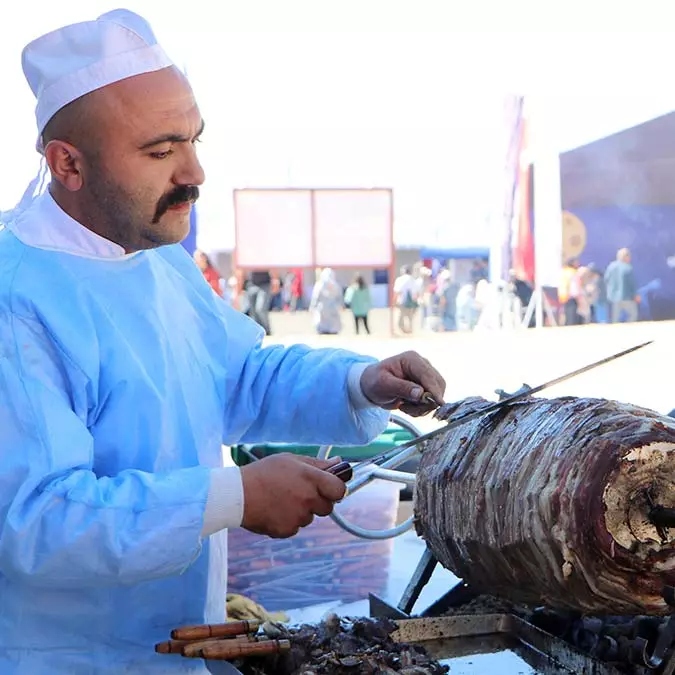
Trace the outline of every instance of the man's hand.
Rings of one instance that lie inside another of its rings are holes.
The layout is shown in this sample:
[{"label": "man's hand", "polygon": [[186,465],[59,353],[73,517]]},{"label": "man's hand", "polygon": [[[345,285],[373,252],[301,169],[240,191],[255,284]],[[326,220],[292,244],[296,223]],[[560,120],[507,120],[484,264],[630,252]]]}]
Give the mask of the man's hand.
[{"label": "man's hand", "polygon": [[446,384],[443,378],[430,363],[416,352],[409,351],[369,366],[362,374],[361,383],[363,394],[373,403],[388,410],[399,409],[413,416],[421,416],[435,409],[435,405],[420,400],[425,391],[431,394],[437,403],[443,404]]},{"label": "man's hand", "polygon": [[286,538],[295,535],[300,528],[310,524],[315,515],[326,516],[332,512],[335,503],[341,500],[345,493],[345,482],[324,470],[342,461],[339,457],[323,460],[280,453],[244,466],[241,470],[244,492],[244,512],[242,527],[255,533],[277,538]]}]

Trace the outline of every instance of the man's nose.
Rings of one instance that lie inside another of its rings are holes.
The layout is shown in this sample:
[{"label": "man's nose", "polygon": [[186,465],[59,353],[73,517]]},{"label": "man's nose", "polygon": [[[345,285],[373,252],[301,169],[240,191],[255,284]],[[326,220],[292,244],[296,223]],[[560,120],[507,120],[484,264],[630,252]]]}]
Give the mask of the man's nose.
[{"label": "man's nose", "polygon": [[195,149],[191,147],[184,157],[174,176],[175,183],[179,185],[194,185],[198,186],[203,184],[205,180],[205,173],[196,153]]}]

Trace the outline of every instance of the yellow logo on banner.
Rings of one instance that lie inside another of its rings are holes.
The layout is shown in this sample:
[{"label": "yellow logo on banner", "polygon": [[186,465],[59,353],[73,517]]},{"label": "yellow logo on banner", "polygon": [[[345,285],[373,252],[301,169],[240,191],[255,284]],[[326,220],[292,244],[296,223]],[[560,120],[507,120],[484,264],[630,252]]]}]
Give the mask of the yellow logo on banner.
[{"label": "yellow logo on banner", "polygon": [[563,211],[562,236],[562,258],[564,262],[570,259],[579,257],[585,248],[587,240],[587,233],[585,224],[578,217],[567,211]]}]

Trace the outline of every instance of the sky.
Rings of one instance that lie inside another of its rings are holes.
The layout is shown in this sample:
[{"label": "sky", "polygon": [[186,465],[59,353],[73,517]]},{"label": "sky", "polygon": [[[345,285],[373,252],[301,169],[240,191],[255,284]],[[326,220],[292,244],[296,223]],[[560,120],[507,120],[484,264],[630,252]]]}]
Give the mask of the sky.
[{"label": "sky", "polygon": [[[675,89],[670,82],[673,57],[670,11],[666,3],[620,4],[596,0],[556,2],[454,2],[450,0],[340,0],[241,0],[174,2],[167,0],[127,0],[126,7],[146,16],[174,62],[186,68],[207,126],[199,151],[207,176],[198,207],[200,221],[198,245],[208,251],[227,250],[234,245],[232,189],[244,187],[393,187],[395,198],[395,238],[398,245],[481,245],[489,240],[488,214],[495,206],[495,178],[504,162],[503,96],[524,93],[539,124],[540,152],[567,149],[675,109]],[[33,38],[66,23],[90,19],[120,4],[102,0],[72,0],[68,3],[40,0],[15,4],[11,18],[5,13],[0,51],[4,162],[0,162],[0,210],[12,207],[37,169],[39,157],[35,152],[34,101],[20,69],[20,49]]]}]

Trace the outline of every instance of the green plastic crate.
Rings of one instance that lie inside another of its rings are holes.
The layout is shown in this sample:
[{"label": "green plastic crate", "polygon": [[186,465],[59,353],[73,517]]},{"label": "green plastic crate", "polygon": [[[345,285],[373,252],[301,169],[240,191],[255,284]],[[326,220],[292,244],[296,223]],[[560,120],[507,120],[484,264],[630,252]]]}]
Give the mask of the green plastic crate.
[{"label": "green plastic crate", "polygon": [[[414,438],[413,433],[396,425],[390,425],[379,437],[369,444],[364,446],[334,446],[331,454],[341,456],[344,461],[357,462],[369,459],[403,443]],[[235,463],[239,466],[243,466],[253,461],[248,455],[247,452],[260,459],[271,455],[286,452],[298,455],[316,457],[320,447],[316,445],[307,445],[284,443],[268,443],[264,444],[251,444],[235,446],[232,449],[232,456]]]}]

